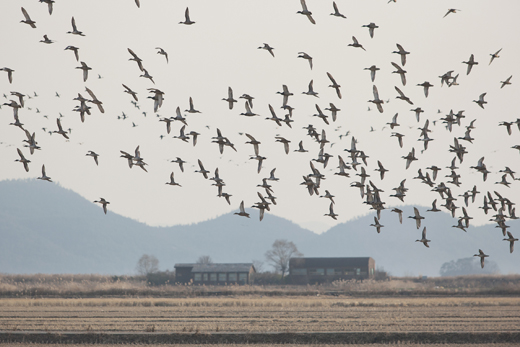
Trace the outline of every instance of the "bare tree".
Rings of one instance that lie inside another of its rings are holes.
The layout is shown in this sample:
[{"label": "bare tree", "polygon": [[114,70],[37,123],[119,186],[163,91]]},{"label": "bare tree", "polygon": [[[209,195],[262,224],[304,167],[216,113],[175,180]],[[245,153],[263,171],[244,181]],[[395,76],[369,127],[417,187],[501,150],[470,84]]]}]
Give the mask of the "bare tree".
[{"label": "bare tree", "polygon": [[203,255],[198,258],[196,263],[199,264],[212,264],[213,262],[210,256],[208,255]]},{"label": "bare tree", "polygon": [[157,258],[155,256],[151,255],[152,256],[145,254],[138,260],[136,267],[136,272],[141,275],[147,275],[151,273],[154,273],[158,271],[158,266],[159,262]]},{"label": "bare tree", "polygon": [[273,243],[272,248],[265,253],[265,256],[268,262],[274,267],[277,272],[281,272],[283,279],[288,270],[289,264],[289,259],[294,256],[299,257],[303,256],[303,254],[299,252],[295,244],[292,242],[282,239],[278,239]]}]

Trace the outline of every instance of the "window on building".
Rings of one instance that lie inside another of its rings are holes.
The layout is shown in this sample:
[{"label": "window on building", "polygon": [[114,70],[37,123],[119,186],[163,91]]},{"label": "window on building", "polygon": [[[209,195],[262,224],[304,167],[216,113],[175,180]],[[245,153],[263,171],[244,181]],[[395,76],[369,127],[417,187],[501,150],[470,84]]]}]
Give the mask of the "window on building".
[{"label": "window on building", "polygon": [[200,273],[195,273],[194,276],[194,281],[201,281],[202,277],[202,274]]},{"label": "window on building", "polygon": [[359,276],[361,272],[361,269],[360,268],[356,268],[356,275]]},{"label": "window on building", "polygon": [[210,281],[216,282],[217,280],[217,274],[215,273],[210,273]]},{"label": "window on building", "polygon": [[295,268],[291,269],[291,275],[307,275],[307,269],[303,268]]},{"label": "window on building", "polygon": [[235,273],[230,273],[228,274],[229,278],[229,282],[236,282],[237,280],[237,274]]},{"label": "window on building", "polygon": [[239,273],[238,275],[238,279],[240,283],[246,283],[247,281],[248,274],[246,273]]},{"label": "window on building", "polygon": [[312,275],[324,275],[325,273],[325,269],[321,268],[318,268],[314,269],[309,269],[309,274]]},{"label": "window on building", "polygon": [[327,268],[326,271],[326,275],[334,275],[335,273],[335,269],[333,268]]},{"label": "window on building", "polygon": [[370,270],[370,275],[373,275],[374,274],[374,270],[372,267]]},{"label": "window on building", "polygon": [[203,275],[203,281],[208,281],[208,275],[209,274],[205,273]]},{"label": "window on building", "polygon": [[219,282],[223,282],[227,281],[226,275],[228,274],[225,273],[219,273],[218,276],[218,280]]},{"label": "window on building", "polygon": [[339,268],[340,269],[336,268],[334,270],[334,274],[337,275],[343,275],[343,270]]}]

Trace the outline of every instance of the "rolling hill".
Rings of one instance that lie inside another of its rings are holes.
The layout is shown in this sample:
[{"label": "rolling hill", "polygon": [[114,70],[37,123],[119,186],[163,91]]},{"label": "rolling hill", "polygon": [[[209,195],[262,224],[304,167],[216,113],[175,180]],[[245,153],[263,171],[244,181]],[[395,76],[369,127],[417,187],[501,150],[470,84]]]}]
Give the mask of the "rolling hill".
[{"label": "rolling hill", "polygon": [[[305,256],[325,257],[330,256],[372,256],[378,265],[394,275],[420,275],[437,276],[444,262],[472,256],[482,247],[503,273],[519,273],[519,251],[509,255],[507,242],[502,241],[502,233],[492,225],[469,228],[467,233],[452,227],[457,222],[444,212],[432,213],[420,207],[421,215],[426,216],[423,225],[427,227],[428,238],[432,240],[428,249],[415,240],[420,238],[421,229],[417,230],[414,221],[405,217],[414,214],[411,206],[403,207],[405,220],[400,225],[396,214],[387,209],[382,212],[381,222],[384,226],[379,235],[370,225],[373,221],[373,214],[338,225],[319,235],[300,227],[294,223],[268,213],[261,223],[257,218],[257,211],[253,211],[250,219],[227,214],[214,219],[194,224],[168,227],[152,227],[109,211],[107,215],[103,214],[101,208],[72,191],[53,184],[32,180],[0,181],[0,273],[77,273],[132,274],[141,255],[150,254],[158,257],[160,270],[172,270],[175,263],[193,262],[201,255],[210,255],[215,262],[247,262],[255,260],[264,261],[264,254],[276,239],[286,239],[294,242]],[[517,221],[510,221],[512,231],[518,227]]]}]

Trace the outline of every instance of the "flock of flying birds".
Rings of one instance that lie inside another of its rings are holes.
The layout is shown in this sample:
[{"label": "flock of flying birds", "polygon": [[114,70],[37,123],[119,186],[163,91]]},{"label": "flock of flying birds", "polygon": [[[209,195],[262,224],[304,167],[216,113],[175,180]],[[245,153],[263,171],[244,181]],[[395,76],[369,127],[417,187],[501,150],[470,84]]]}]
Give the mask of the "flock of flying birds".
[{"label": "flock of flying birds", "polygon": [[[497,192],[480,193],[477,187],[458,195],[453,190],[461,185],[461,175],[457,173],[457,162],[462,163],[468,148],[464,144],[472,144],[471,130],[475,128],[475,119],[465,125],[466,130],[464,137],[454,137],[448,151],[455,154],[450,166],[442,168],[432,165],[418,170],[418,176],[414,178],[429,186],[445,203],[441,205],[458,221],[453,227],[466,231],[472,218],[465,209],[470,204],[475,203],[478,193],[483,195],[483,204],[480,208],[486,213],[493,211],[492,219],[509,242],[511,254],[517,240],[508,229],[507,220],[517,219],[513,201]],[[333,174],[348,178],[354,175],[360,177],[357,181],[349,183],[351,187],[358,188],[363,202],[377,212],[372,225],[379,234],[384,226],[380,222],[385,203],[382,199],[382,191],[369,177],[367,161],[368,155],[359,147],[356,139],[352,135],[347,160],[337,154],[338,171]],[[319,145],[318,157],[310,162],[310,173],[303,174],[301,183],[310,195],[330,200],[329,211],[325,216],[336,219],[334,195],[328,190],[320,196],[321,182],[327,178],[317,166],[321,165],[325,168],[333,156],[325,151],[331,147],[325,129],[319,131],[316,125],[310,124],[305,127],[308,136]],[[14,122],[9,124],[22,130],[26,134],[25,145],[31,155],[41,148],[36,140],[36,133],[28,130],[19,118],[19,111],[24,108],[25,95],[17,91],[10,91],[11,100],[2,104],[13,109]],[[403,90],[407,84],[405,67],[409,53],[401,44],[396,43],[396,62],[391,63],[400,78],[401,87],[394,86],[397,98],[411,105],[415,104]],[[277,203],[271,183],[279,180],[272,168],[269,177],[263,178],[261,184],[257,185],[264,193],[257,192],[259,200],[252,207],[260,211],[260,221],[264,216],[264,212]],[[282,90],[275,93],[283,97],[281,107],[286,113],[283,118],[278,117],[272,104],[268,105],[271,116],[265,119],[275,122],[278,127],[293,127],[293,109],[289,102],[293,94],[287,84],[282,86]],[[183,124],[175,138],[196,145],[199,134],[196,130],[187,131],[188,120],[178,106],[176,116],[159,118],[159,122],[165,122],[166,133],[170,135],[172,123]],[[73,110],[79,114],[82,123],[92,113],[90,104],[97,106],[99,112],[104,113],[103,102],[99,100],[91,89],[86,88],[87,99],[79,92],[74,100],[79,103]],[[428,98],[431,88],[458,86],[458,74],[451,70],[439,76],[440,80],[433,84],[428,81],[416,84],[424,89],[424,97]],[[218,197],[223,197],[229,205],[231,194],[224,191],[225,184],[216,167],[213,177],[209,178],[210,173],[199,158],[197,171],[218,188]],[[138,147],[132,152],[120,150],[121,157],[126,159],[129,168],[138,167],[146,172],[147,165]],[[340,110],[330,101],[329,106],[322,111],[319,105],[315,105],[317,117],[326,125],[336,121]],[[441,121],[450,133],[455,126],[463,127],[464,111],[451,111]],[[249,160],[257,160],[257,174],[261,172],[265,158],[260,153],[260,143],[253,135],[246,133],[247,141],[252,147],[254,153]],[[221,154],[227,148],[237,151],[234,144],[218,127],[210,142],[216,143]],[[129,60],[136,63],[141,76],[155,85],[153,77],[144,66],[144,61],[129,47]],[[65,49],[73,52],[84,82],[88,81],[90,68],[85,62],[80,60],[79,47],[69,45]],[[153,87],[148,89],[155,114],[162,107],[165,92]],[[244,112],[239,116],[250,117],[261,117],[254,110],[253,104],[254,96],[244,94],[237,99],[244,99]],[[506,167],[500,171],[502,179],[495,183],[508,187],[518,179],[512,169]],[[428,118],[420,129],[420,138],[426,151],[431,138],[430,120]],[[373,83],[372,92],[374,98],[370,101],[380,113],[384,113],[384,100],[380,97],[377,87]],[[399,147],[403,147],[403,135],[393,130],[400,125],[395,114],[387,125],[394,131],[391,136],[397,138]],[[395,193],[389,196],[403,201],[407,191],[406,178],[394,189]],[[317,25],[312,13],[307,7],[305,0],[300,0],[301,9],[295,13],[305,16],[312,25]],[[37,23],[23,7],[21,7],[22,22],[37,30]],[[331,73],[326,74],[338,99],[342,99],[341,86]],[[482,157],[472,169],[482,174],[483,181],[487,181],[488,171]],[[233,110],[237,101],[230,86],[225,97],[221,99],[227,103],[229,110]],[[498,125],[506,127],[507,133],[511,136],[515,123],[520,132],[520,118],[515,121],[503,121]],[[468,76],[479,63],[472,53],[467,61],[461,63],[468,65],[465,72]],[[139,94],[123,83],[121,92],[129,93],[136,108],[139,100]],[[17,147],[18,159],[28,173],[30,161],[21,149]],[[49,131],[69,139],[70,131],[65,131],[58,117],[55,130]],[[417,159],[414,147],[407,155],[402,157],[405,161],[405,170]],[[290,141],[281,136],[275,136],[275,142],[283,143],[284,153],[290,154]],[[414,215],[407,217],[415,220],[418,230],[424,217],[414,206]],[[303,94],[318,98],[312,79]],[[85,36],[71,17],[72,30],[66,33],[73,35]],[[187,7],[180,25],[194,25]],[[6,72],[8,82],[12,83],[16,76],[12,68],[4,67],[0,70]],[[308,61],[310,69],[313,70],[313,58],[305,52],[299,52],[298,57]],[[242,199],[236,215],[250,218]],[[377,160],[379,179],[383,180],[387,171],[380,160]],[[336,3],[332,2],[332,16],[345,19]],[[366,50],[354,35],[349,48]],[[368,28],[370,38],[374,38],[375,29],[379,28],[374,22],[362,26]],[[375,83],[378,66],[364,68],[370,72],[371,82]],[[474,102],[484,110],[486,93],[482,93]],[[257,48],[265,50],[275,59],[274,48],[267,43]],[[423,227],[421,239],[415,240],[429,247],[425,227]],[[437,181],[439,171],[446,169],[451,174],[443,176],[451,180]],[[489,65],[499,58],[502,48],[490,54]],[[101,204],[105,214],[109,203],[104,197],[93,202]],[[48,5],[48,13],[52,16],[54,0],[38,0]],[[199,113],[190,97],[187,113]],[[487,255],[481,249],[475,256],[480,258],[482,268]],[[179,168],[183,173],[185,161],[178,157],[171,162],[179,164]],[[162,47],[157,47],[157,53],[163,56],[168,64],[168,54]],[[403,220],[403,211],[394,207],[391,211],[396,213],[401,224]],[[500,82],[500,89],[510,85],[512,75]],[[414,111],[418,123],[424,110],[417,106]],[[172,170],[167,185],[178,186]],[[40,180],[51,181],[43,165]],[[436,198],[428,212],[440,212]],[[98,166],[98,154],[90,150],[85,155],[91,156]],[[294,152],[309,152],[304,148],[302,139]],[[43,35],[42,43],[47,44],[55,43],[47,35]],[[445,16],[457,13],[458,9],[449,9]],[[455,196],[462,196],[462,201],[458,203]],[[512,147],[520,151],[520,145]],[[134,1],[140,7],[139,0]],[[459,210],[463,215],[457,216]]]}]

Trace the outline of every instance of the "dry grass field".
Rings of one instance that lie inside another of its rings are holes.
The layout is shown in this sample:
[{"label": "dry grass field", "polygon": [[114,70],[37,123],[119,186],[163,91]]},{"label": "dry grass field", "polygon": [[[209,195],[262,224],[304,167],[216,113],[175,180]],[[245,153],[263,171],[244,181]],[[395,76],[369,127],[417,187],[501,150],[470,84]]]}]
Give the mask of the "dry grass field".
[{"label": "dry grass field", "polygon": [[520,332],[520,297],[492,297],[470,298],[465,297],[409,298],[356,298],[323,296],[277,297],[244,296],[219,298],[102,298],[58,299],[0,299],[0,331],[80,332],[147,332],[168,333],[177,332],[200,333],[223,332],[419,332]]},{"label": "dry grass field", "polygon": [[0,275],[0,298],[39,297],[96,297],[105,296],[176,297],[188,297],[217,295],[222,296],[231,295],[296,296],[312,296],[329,293],[348,295],[360,297],[417,295],[419,296],[492,295],[520,296],[520,275],[490,275],[455,277],[438,277],[425,279],[417,278],[388,278],[382,281],[370,280],[357,280],[337,281],[330,284],[320,285],[262,285],[242,286],[238,285],[216,286],[172,285],[150,286],[145,277],[133,276],[75,275],[47,275],[43,274],[27,275]]},{"label": "dry grass field", "polygon": [[[446,343],[454,339],[463,342],[507,342],[520,340],[520,276],[479,276],[467,278],[441,278],[422,280],[415,278],[403,278],[384,281],[343,281],[327,285],[291,286],[228,286],[212,287],[181,285],[149,286],[143,278],[77,275],[34,275],[30,276],[0,275],[0,342],[23,347],[31,345],[21,343],[32,333],[32,342],[49,344],[67,337],[69,346],[74,346],[77,341],[94,345],[103,341],[103,347],[113,342],[125,345],[129,341],[158,346],[157,341],[168,341],[170,334],[176,334],[177,343],[199,344],[204,338],[206,346],[221,346],[223,342],[240,346],[253,335],[257,346],[272,346],[279,342],[277,336],[289,347],[297,339],[310,346],[315,338],[321,339],[320,345],[341,345],[346,336],[359,336],[349,343],[359,341],[411,345],[427,342]],[[479,334],[488,334],[481,339]],[[268,340],[272,343],[261,345]]]},{"label": "dry grass field", "polygon": [[[425,347],[438,347],[440,344],[408,343],[384,343],[380,344],[310,344],[304,345],[310,347],[314,346],[327,347],[359,347],[357,346],[370,347],[395,346],[403,346],[412,347],[416,346]],[[512,347],[514,344],[500,343],[490,343],[488,344],[457,344],[457,346],[462,347]],[[303,345],[297,344],[254,344],[255,347],[300,347]],[[122,344],[88,344],[92,347],[113,347],[136,346],[136,344],[120,345]],[[14,347],[33,347],[36,345],[22,343],[18,344],[9,344]],[[230,345],[216,344],[205,344],[204,347],[219,347],[228,346]],[[148,347],[164,347],[166,344],[147,344]],[[67,344],[68,347],[84,347],[84,344]],[[174,344],[178,347],[192,347],[192,344]],[[47,347],[62,347],[62,344],[46,344]],[[234,347],[251,346],[250,344],[233,344]]]}]

